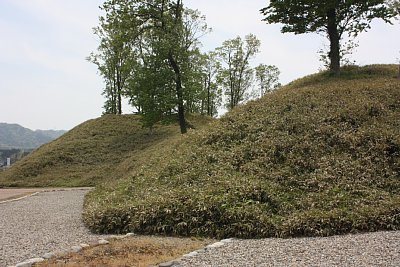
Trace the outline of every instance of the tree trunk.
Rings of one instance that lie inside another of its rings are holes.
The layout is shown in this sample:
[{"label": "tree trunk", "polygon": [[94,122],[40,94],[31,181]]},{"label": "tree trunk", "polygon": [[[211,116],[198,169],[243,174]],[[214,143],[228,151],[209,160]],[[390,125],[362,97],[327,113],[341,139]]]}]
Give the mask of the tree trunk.
[{"label": "tree trunk", "polygon": [[122,113],[122,99],[121,92],[119,89],[118,96],[118,115],[121,115]]},{"label": "tree trunk", "polygon": [[339,33],[337,27],[337,23],[336,12],[334,8],[328,10],[327,14],[328,20],[328,27],[327,25],[328,34],[330,42],[330,50],[329,54],[330,62],[330,71],[336,75],[337,76],[341,75],[340,74],[340,38]]},{"label": "tree trunk", "polygon": [[185,118],[185,114],[183,101],[183,97],[182,86],[180,76],[177,82],[176,83],[176,89],[178,101],[178,117],[181,133],[182,134],[188,133],[187,132],[187,127]]},{"label": "tree trunk", "polygon": [[117,114],[120,115],[122,114],[122,91],[120,77],[119,72],[117,72]]},{"label": "tree trunk", "polygon": [[206,81],[207,91],[207,114],[208,116],[212,116],[211,105],[211,79],[210,74],[208,74],[207,83]]},{"label": "tree trunk", "polygon": [[178,119],[180,127],[181,133],[183,134],[187,133],[187,127],[185,117],[184,107],[183,98],[183,93],[181,76],[180,69],[172,54],[169,54],[168,59],[169,63],[173,69],[175,74],[176,93],[177,97],[178,105]]},{"label": "tree trunk", "polygon": [[398,73],[398,79],[400,79],[400,64],[399,62]]},{"label": "tree trunk", "polygon": [[[168,61],[174,72],[175,76],[176,94],[177,98],[178,112],[178,119],[180,127],[181,134],[187,133],[187,124],[185,118],[185,113],[183,96],[182,79],[180,68],[178,64],[173,55],[171,47],[168,54]],[[175,17],[175,25],[178,25],[182,18],[182,1],[178,0],[176,4]],[[164,20],[162,19],[163,25],[162,23],[162,28],[165,30]],[[163,0],[163,9],[165,3]],[[162,13],[163,16],[164,9]]]},{"label": "tree trunk", "polygon": [[114,77],[113,84],[113,90],[112,88],[113,93],[112,110],[112,114],[117,114],[117,87],[116,80]]}]

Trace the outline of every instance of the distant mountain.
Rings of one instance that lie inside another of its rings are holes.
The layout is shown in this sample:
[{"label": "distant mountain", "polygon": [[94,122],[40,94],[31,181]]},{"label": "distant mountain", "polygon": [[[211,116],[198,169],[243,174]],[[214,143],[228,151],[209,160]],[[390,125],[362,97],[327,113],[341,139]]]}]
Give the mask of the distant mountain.
[{"label": "distant mountain", "polygon": [[33,149],[38,147],[53,140],[62,135],[66,131],[42,130],[33,131],[16,124],[0,123],[0,148],[5,149]]},{"label": "distant mountain", "polygon": [[67,131],[63,130],[37,130],[34,132],[42,134],[49,137],[53,139],[55,139],[59,137],[65,133]]}]

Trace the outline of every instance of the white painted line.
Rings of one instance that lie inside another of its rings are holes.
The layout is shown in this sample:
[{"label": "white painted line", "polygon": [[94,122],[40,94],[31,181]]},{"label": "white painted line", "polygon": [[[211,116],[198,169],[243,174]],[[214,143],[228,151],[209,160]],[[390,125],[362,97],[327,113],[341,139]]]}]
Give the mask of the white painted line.
[{"label": "white painted line", "polygon": [[3,201],[0,201],[0,204],[3,204],[11,202],[17,201],[30,197],[34,196],[40,193],[38,192],[34,192],[34,193],[27,195],[23,196],[23,197],[11,199]]}]

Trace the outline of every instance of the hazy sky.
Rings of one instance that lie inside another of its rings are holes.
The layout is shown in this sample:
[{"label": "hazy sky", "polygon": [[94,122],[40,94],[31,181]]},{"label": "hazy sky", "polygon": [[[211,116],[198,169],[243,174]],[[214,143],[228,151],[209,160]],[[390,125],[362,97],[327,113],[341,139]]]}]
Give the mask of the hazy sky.
[{"label": "hazy sky", "polygon": [[[102,0],[0,0],[0,122],[17,123],[32,129],[69,129],[87,120],[101,115],[104,100],[101,94],[103,87],[102,79],[98,76],[96,67],[85,60],[91,51],[95,51],[99,40],[92,34],[92,28],[97,25]],[[314,34],[299,35],[281,34],[279,25],[267,25],[261,21],[259,9],[267,5],[269,1],[259,0],[187,0],[183,3],[192,8],[199,9],[207,18],[208,24],[214,31],[203,39],[205,52],[221,45],[224,40],[253,33],[262,41],[261,52],[253,62],[255,66],[259,63],[274,64],[282,71],[281,82],[286,83],[292,80],[318,71],[321,66],[316,53],[326,42],[324,37]],[[352,58],[360,65],[376,63],[395,63],[400,56],[400,26],[398,22],[392,26],[375,20],[370,31],[359,36],[359,47]],[[129,112],[130,108],[125,106],[124,111]]]}]

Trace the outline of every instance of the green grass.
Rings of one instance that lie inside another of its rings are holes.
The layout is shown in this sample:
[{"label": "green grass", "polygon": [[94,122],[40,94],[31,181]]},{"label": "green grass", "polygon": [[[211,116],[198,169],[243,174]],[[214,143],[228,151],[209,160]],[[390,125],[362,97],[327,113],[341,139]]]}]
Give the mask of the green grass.
[{"label": "green grass", "polygon": [[116,233],[132,231],[136,233],[220,237],[321,236],[353,232],[400,229],[400,82],[396,77],[396,66],[382,66],[353,67],[344,69],[340,78],[332,77],[327,73],[321,73],[300,79],[258,100],[237,108],[203,130],[191,131],[188,135],[176,138],[175,142],[152,148],[155,152],[143,159],[138,168],[128,169],[124,179],[98,187],[86,197],[83,219],[93,232]]},{"label": "green grass", "polygon": [[[108,182],[113,182],[123,177],[133,169],[138,168],[161,147],[172,144],[180,135],[176,124],[156,125],[151,132],[141,126],[140,117],[136,115],[125,115],[119,116],[107,115],[97,119],[88,121],[78,126],[51,143],[44,145],[16,164],[10,169],[5,172],[0,172],[0,186],[44,187],[51,186],[94,186]],[[211,120],[198,116],[193,116],[188,119],[200,127]]]}]

